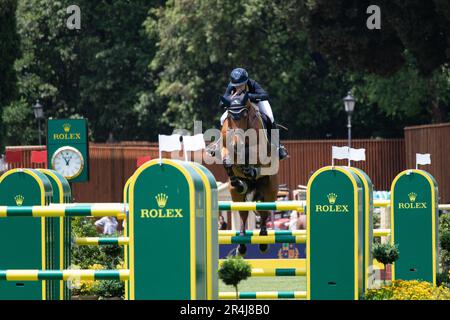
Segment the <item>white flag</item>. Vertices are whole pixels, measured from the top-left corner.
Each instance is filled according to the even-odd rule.
[[[431,164],[431,158],[430,154],[423,154],[417,153],[416,156],[416,165],[424,165]]]
[[[332,146],[332,159],[348,159],[349,157],[349,148],[346,146],[342,147]]]
[[[158,136],[159,144],[159,149],[160,153],[163,151],[169,151],[167,152],[175,151],[183,149],[182,148],[180,140],[180,136],[179,134],[175,134],[173,135],[160,135]]]
[[[365,161],[366,159],[365,153],[365,149],[364,148],[360,149],[356,149],[350,148],[350,160],[355,161]]]
[[[198,135],[190,136],[183,136],[183,142],[184,150],[187,151],[194,151],[201,150],[206,148],[206,145],[204,139],[203,134],[196,134]]]

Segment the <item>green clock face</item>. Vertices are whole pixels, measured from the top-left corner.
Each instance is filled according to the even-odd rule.
[[[56,150],[52,157],[51,162],[52,168],[59,173],[69,180],[75,178],[81,174],[83,170],[84,166],[84,159],[81,153],[77,149],[68,146],[64,146]]]

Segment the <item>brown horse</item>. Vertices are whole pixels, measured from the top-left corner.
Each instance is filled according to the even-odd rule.
[[[272,155],[278,156],[278,151],[272,149],[272,145],[269,141],[258,107],[251,103],[246,93],[229,98],[220,97],[228,113],[221,130],[222,142],[221,155],[224,166],[230,179],[230,193],[234,202],[255,201],[271,202],[277,200],[278,186],[278,168],[272,169],[274,162],[278,165],[278,158],[273,159]],[[260,235],[267,235],[267,221],[270,211],[255,211],[261,218],[261,228]],[[239,211],[241,222],[240,236],[245,234],[248,211]],[[237,251],[241,255],[245,255],[247,249],[245,244],[240,244]],[[260,252],[267,252],[268,244],[259,244]]]

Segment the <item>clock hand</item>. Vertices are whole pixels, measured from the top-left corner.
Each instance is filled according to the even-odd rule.
[[[67,158],[63,156],[62,158],[63,158],[66,164],[66,166],[69,166],[70,158],[68,160]]]

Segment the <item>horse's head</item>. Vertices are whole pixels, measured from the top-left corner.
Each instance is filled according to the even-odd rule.
[[[220,97],[223,104],[228,112],[227,118],[225,119],[224,124],[222,128],[222,136],[224,136],[232,130],[233,130],[232,140],[232,144],[234,147],[238,146],[242,147],[245,146],[245,133],[248,129],[252,128],[252,122],[251,120],[255,110],[249,99],[248,93],[242,93],[239,95],[228,97]]]
[[[244,93],[246,94],[241,94],[236,96],[228,97],[221,96],[221,100],[225,108],[228,112],[227,120],[228,122],[228,127],[231,129],[241,129],[245,130],[248,129],[248,118],[251,105],[249,98],[248,93]]]

